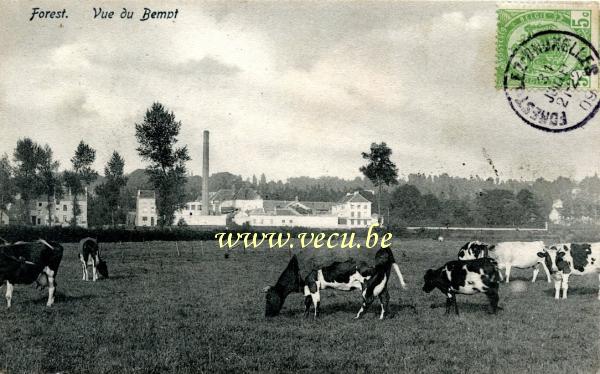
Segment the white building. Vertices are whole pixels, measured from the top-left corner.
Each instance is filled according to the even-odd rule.
[[[358,191],[349,193],[337,204],[332,207],[332,213],[338,217],[338,221],[339,227],[355,228],[360,227],[368,227],[377,222],[377,218],[372,215],[371,209],[372,203]]]
[[[32,225],[57,226],[69,226],[73,218],[73,197],[69,192],[60,199],[51,198],[49,203],[45,195],[39,197],[35,200],[31,201],[29,213]],[[84,227],[88,227],[87,216],[87,190],[84,195],[77,195],[77,204],[79,207],[79,213],[76,218],[77,226]],[[48,205],[50,205],[52,222],[49,222],[49,218]]]
[[[549,221],[554,224],[559,224],[563,223],[563,219],[562,215],[559,211],[563,209],[563,204],[562,200],[558,199],[554,200],[552,205],[552,209],[549,215]]]
[[[2,209],[0,209],[0,225],[8,225],[9,223],[9,216],[7,211]]]
[[[137,194],[136,203],[136,215],[135,226],[156,226],[157,224],[156,196],[154,191],[150,190],[138,190]]]
[[[174,212],[174,219],[173,224],[177,225],[182,219],[186,225],[197,226],[222,226],[226,225],[226,215],[210,215],[206,216],[202,215],[202,205],[201,201],[193,201],[185,204],[185,207]]]

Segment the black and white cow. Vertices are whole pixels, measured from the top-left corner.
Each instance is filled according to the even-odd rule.
[[[571,275],[579,275],[598,274],[599,284],[598,300],[600,300],[600,243],[565,243],[552,245],[537,254],[544,260],[546,265],[554,277],[555,299],[560,299],[560,291],[562,288],[562,298],[566,300],[569,286],[569,279]]]
[[[342,262],[335,262],[327,266],[313,270],[305,277],[301,277],[297,256],[293,256],[275,285],[264,289],[267,293],[265,316],[270,317],[278,315],[287,296],[294,292],[303,292],[305,297],[305,316],[309,315],[311,304],[314,309],[314,319],[318,316],[320,304],[320,290],[329,288],[344,291],[360,290],[363,302],[355,318],[360,318],[363,312],[377,297],[381,305],[380,320],[389,312],[389,294],[387,288],[392,268],[398,277],[403,288],[407,287],[390,248],[377,250],[375,257],[375,263],[370,265],[364,262],[356,262],[353,258]]]
[[[0,285],[6,282],[6,292],[7,308],[11,307],[12,296],[14,284],[30,284],[36,281],[40,287],[47,287],[49,291],[48,295],[47,306],[51,306],[54,302],[54,296],[56,285],[55,279],[63,254],[63,248],[59,243],[53,242],[49,242],[41,239],[34,242],[19,242],[14,244],[4,245],[0,246]]]
[[[497,313],[499,297],[498,292],[500,280],[500,275],[498,270],[496,261],[490,258],[479,258],[481,259],[468,260],[464,261],[460,260],[451,261],[436,270],[429,269],[424,276],[424,282],[423,291],[428,293],[437,288],[447,297],[446,304],[446,314],[450,313],[451,306],[454,304],[456,314],[459,314],[456,298],[456,294],[461,294],[470,295],[478,293],[485,293],[491,305],[491,313]]]
[[[459,260],[467,260],[479,258],[490,257],[497,261],[499,269],[505,270],[506,276],[505,283],[510,282],[510,275],[512,267],[522,269],[533,268],[533,273],[532,282],[535,282],[539,273],[539,267],[542,267],[546,273],[548,282],[551,282],[551,278],[550,273],[543,261],[536,254],[544,249],[544,241],[524,242],[502,242],[492,245],[477,241],[473,241],[465,244],[459,251],[458,256]]]
[[[106,263],[100,256],[100,252],[97,240],[90,237],[88,237],[81,240],[79,244],[79,258],[82,265],[83,275],[81,280],[88,281],[89,277],[87,267],[92,266],[92,278],[94,282],[98,280],[98,272],[105,278],[109,278],[108,269]]]
[[[489,257],[489,251],[495,246],[479,241],[469,241],[461,247],[458,253],[458,260],[468,260]]]

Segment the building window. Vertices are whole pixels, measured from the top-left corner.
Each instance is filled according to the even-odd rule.
[[[143,222],[147,222],[148,219],[147,218],[149,217],[143,216],[142,219]]]
[[[361,218],[361,212],[358,212],[357,215],[358,218]]]
[[[67,216],[65,215],[63,215],[63,222],[67,222]]]
[[[67,211],[67,206],[65,203],[63,206],[63,211]]]
[[[42,203],[40,201],[38,204],[38,207],[42,207]]]
[[[285,224],[287,222],[284,220],[282,220],[282,223]]]
[[[354,225],[354,219],[351,219],[350,221],[350,225]]]
[[[364,220],[364,225],[368,225],[368,220]]]
[[[354,212],[351,212],[351,217],[354,217]]]
[[[292,224],[293,224],[293,220],[289,220],[289,223]]]

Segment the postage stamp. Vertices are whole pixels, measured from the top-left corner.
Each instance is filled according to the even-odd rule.
[[[598,91],[599,56],[597,51],[598,35],[598,12],[595,4],[571,4],[574,9],[563,9],[563,7],[531,9],[502,8],[498,10],[498,18],[496,87],[504,89],[506,97],[511,108],[523,122],[535,128],[551,132],[562,132],[581,127],[590,121],[596,114],[600,106]]]
[[[503,89],[506,70],[517,70],[517,76],[526,75],[521,79],[511,79],[514,71],[510,71],[507,88],[518,88],[521,81],[531,88],[556,88],[557,85],[561,86],[570,85],[574,88],[598,88],[597,74],[586,74],[583,61],[592,57],[592,51],[588,48],[578,50],[569,45],[560,45],[560,41],[552,41],[557,36],[550,33],[531,42],[534,34],[546,31],[565,31],[579,36],[596,49],[598,44],[598,7],[596,3],[544,4],[519,4],[511,3],[498,7],[496,88]],[[527,56],[527,69],[523,70],[522,62],[514,61],[514,66],[507,66],[511,57],[520,46],[522,52],[529,53],[531,48],[535,48],[535,55]],[[523,48],[522,44],[527,41],[532,45]]]

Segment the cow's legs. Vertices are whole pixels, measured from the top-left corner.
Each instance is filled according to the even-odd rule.
[[[92,278],[94,282],[97,281],[98,276],[97,275],[96,263],[97,264],[96,258],[92,258],[92,274],[93,278]]]
[[[8,281],[6,281],[6,292],[7,308],[9,308],[11,307],[11,303],[13,290],[13,285]]]
[[[48,278],[48,287],[49,285],[48,297],[47,306],[51,306],[54,302],[55,285],[54,276],[54,271],[47,267],[44,270],[44,271]]]
[[[314,308],[314,319],[316,319],[318,315],[318,311],[320,300],[320,292],[317,288],[317,290],[315,293],[311,293],[310,296],[311,297]]]
[[[487,296],[491,306],[491,313],[494,314],[497,312],[498,306],[499,297],[497,289],[493,288],[494,289],[490,289],[486,292],[486,296]]]
[[[455,311],[456,315],[459,315],[459,312],[457,303],[457,299],[456,294],[453,294],[453,304],[454,302]]]
[[[367,297],[366,294],[367,290],[366,289],[363,293],[363,301],[360,309],[355,317],[355,319],[359,319],[363,313],[373,301],[374,300],[373,296],[371,296]]]
[[[312,299],[310,295],[309,296],[305,296],[305,307],[304,316],[307,317],[309,316],[310,308],[310,307],[312,304]]]
[[[562,280],[562,276],[561,278],[557,279],[554,280],[555,295],[554,297],[555,299],[559,299],[560,297],[560,292]]]
[[[450,293],[447,294],[446,305],[446,309],[445,314],[449,314],[451,309],[452,303],[452,294]]]
[[[598,276],[599,278],[599,289],[598,296],[598,300],[600,300],[600,272]]]
[[[533,274],[532,283],[535,283],[537,277],[539,272],[539,263],[534,266]]]
[[[549,270],[545,264],[546,263],[542,262],[540,264],[544,270],[546,274],[547,278],[547,282],[550,283],[551,283],[552,278]]]
[[[511,266],[509,263],[506,267],[506,278],[505,282],[508,283],[509,283],[510,277]]]
[[[563,299],[567,299],[568,283],[570,274],[563,274],[562,287],[561,285],[562,291],[562,297]]]
[[[379,299],[381,306],[381,311],[380,318],[378,319],[383,320],[385,315],[385,314],[389,314],[389,303],[390,297],[387,288],[379,295]]]

